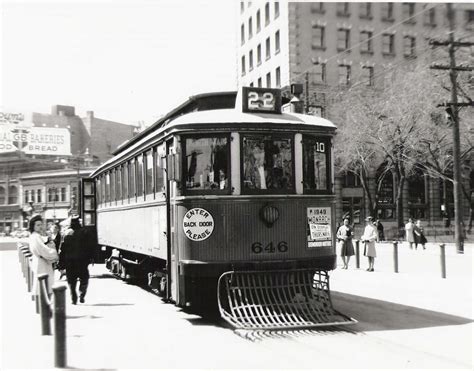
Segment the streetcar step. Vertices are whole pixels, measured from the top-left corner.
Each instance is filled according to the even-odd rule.
[[[331,301],[329,287],[329,275],[327,271],[319,271],[303,269],[287,271],[231,271],[223,273],[220,277],[218,283],[218,303],[221,316],[234,328],[251,330],[255,329],[266,330],[294,329],[354,324],[358,321],[335,310]]]

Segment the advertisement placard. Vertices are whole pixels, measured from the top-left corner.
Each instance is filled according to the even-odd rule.
[[[325,247],[332,246],[331,214],[331,207],[307,207],[307,223],[308,227],[307,232],[308,244],[308,248],[312,248]]]

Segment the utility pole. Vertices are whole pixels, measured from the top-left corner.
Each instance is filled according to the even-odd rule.
[[[454,200],[455,218],[454,222],[455,232],[455,241],[457,253],[464,254],[463,237],[463,233],[461,193],[460,154],[459,112],[458,107],[467,105],[464,103],[458,103],[457,88],[457,71],[472,71],[473,67],[456,66],[455,53],[457,47],[466,47],[474,45],[474,43],[462,42],[456,42],[454,38],[454,31],[455,27],[454,20],[454,11],[452,3],[447,3],[447,15],[449,23],[449,37],[448,41],[437,41],[431,40],[430,44],[434,46],[448,46],[450,62],[449,66],[434,64],[429,68],[450,71],[451,91],[451,102],[444,104],[451,108],[452,116],[453,142],[453,182]]]

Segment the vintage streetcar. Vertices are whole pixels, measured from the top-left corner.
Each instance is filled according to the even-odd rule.
[[[167,300],[179,306],[200,309],[210,304],[219,309],[221,316],[236,328],[262,329],[301,328],[329,325],[355,323],[352,319],[336,311],[332,306],[329,288],[329,272],[336,267],[335,240],[335,207],[332,141],[336,126],[323,118],[290,112],[293,104],[283,97],[279,89],[244,87],[239,92],[204,94],[193,97],[119,148],[111,159],[94,171],[89,179],[83,179],[81,211],[84,224],[96,230],[98,243],[107,255],[107,266],[116,276],[143,281]]]

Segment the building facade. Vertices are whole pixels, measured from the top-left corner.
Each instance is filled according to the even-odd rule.
[[[78,117],[73,106],[56,105],[52,107],[51,113],[12,114],[2,113],[0,117],[0,233],[8,234],[19,228],[24,228],[26,219],[32,212],[42,214],[46,221],[61,221],[77,208],[77,186],[79,179],[88,175],[94,167],[108,160],[119,145],[132,138],[136,133],[136,127],[95,117],[93,111],[88,111],[86,117]]]
[[[396,67],[413,65],[419,59],[430,56],[431,51],[429,40],[433,38],[444,39],[449,28],[446,5],[441,3],[381,3],[323,2],[246,1],[240,3],[238,29],[238,85],[280,88],[287,91],[292,84],[301,84],[304,89],[300,97],[304,102],[307,113],[327,117],[337,125],[340,118],[333,96],[355,84],[381,88],[388,83],[387,73]],[[452,191],[449,184],[419,174],[407,180],[403,196],[404,218],[418,218],[434,228],[445,224],[446,210],[452,218]],[[357,226],[363,226],[364,217],[368,215],[368,204],[358,180],[350,175],[336,177],[337,216],[349,215]],[[396,178],[389,175],[383,182],[380,197],[382,201],[375,217],[379,218],[390,228],[397,229],[395,204]],[[453,4],[455,11],[456,37],[472,36],[474,28],[474,5],[470,3]],[[369,185],[375,191],[376,168]],[[467,201],[463,196],[465,218],[469,211]]]

